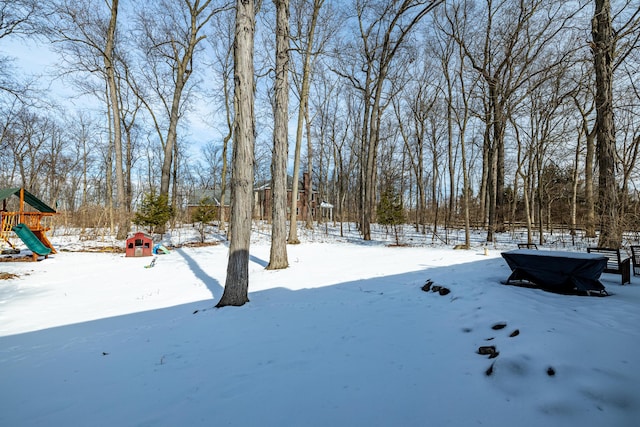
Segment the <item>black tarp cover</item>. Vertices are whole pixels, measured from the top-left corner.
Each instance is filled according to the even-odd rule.
[[[590,292],[602,292],[606,290],[599,279],[607,264],[607,259],[603,255],[586,253],[553,251],[545,251],[526,249],[520,249],[501,253],[503,257],[513,272],[508,279],[507,283],[524,280],[532,283],[543,289],[564,293],[573,293],[577,291]]]

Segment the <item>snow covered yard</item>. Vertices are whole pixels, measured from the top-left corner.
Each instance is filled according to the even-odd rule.
[[[510,272],[498,249],[459,251],[446,247],[390,247],[333,240],[288,246],[290,269],[266,272],[269,244],[259,238],[252,247],[250,269],[250,303],[240,308],[214,309],[225,279],[227,248],[223,245],[178,249],[159,257],[154,268],[144,268],[152,258],[124,258],[124,254],[63,252],[37,263],[1,263],[0,271],[18,275],[0,282],[0,426],[274,426],[637,426],[640,419],[640,372],[635,365],[640,359],[640,278],[632,278],[632,285],[619,286],[619,276],[603,274],[603,283],[612,295],[604,298],[560,295],[499,284]],[[452,291],[446,296],[420,290],[427,279]],[[492,359],[477,353],[480,346],[494,345],[500,354]]]

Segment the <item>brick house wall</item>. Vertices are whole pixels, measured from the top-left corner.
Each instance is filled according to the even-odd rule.
[[[253,215],[254,219],[267,220],[271,220],[272,192],[270,181],[258,186],[254,190],[254,208]],[[306,197],[306,191],[311,190],[311,214],[314,218],[317,214],[317,208],[318,204],[317,197],[317,191],[311,188],[308,173],[303,173],[303,180],[299,185],[297,199],[297,216],[300,220],[306,218],[307,212],[307,207],[304,202]],[[292,190],[292,178],[288,176],[287,195],[287,214],[291,206]]]

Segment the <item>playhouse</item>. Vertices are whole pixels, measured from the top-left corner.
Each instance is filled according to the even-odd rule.
[[[127,239],[126,244],[126,257],[136,257],[151,256],[153,248],[153,242],[151,236],[145,233],[141,232],[137,232],[131,237]]]
[[[27,247],[33,253],[32,260],[37,260],[39,255],[46,257],[52,253],[57,253],[45,233],[51,228],[45,224],[45,220],[49,219],[55,215],[56,211],[23,188],[8,188],[0,190],[0,239],[8,244],[12,249],[17,250],[12,239],[14,235],[20,238]],[[9,204],[13,195],[18,198],[17,207],[15,201],[10,211]]]

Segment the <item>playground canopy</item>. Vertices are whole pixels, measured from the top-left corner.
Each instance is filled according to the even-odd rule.
[[[21,190],[23,190],[24,198],[24,202],[25,202],[37,210],[44,213],[56,213],[56,211],[40,200],[35,196],[24,189],[18,188],[8,188],[4,189],[0,189],[0,202],[8,198],[13,195],[20,197]]]

